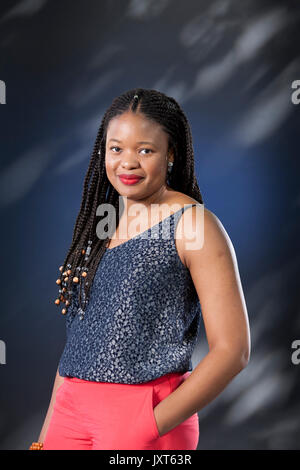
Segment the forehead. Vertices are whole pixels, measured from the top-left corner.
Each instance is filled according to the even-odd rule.
[[[141,114],[135,114],[131,112],[126,112],[121,115],[114,117],[110,122],[108,126],[107,133],[107,141],[112,138],[115,138],[120,140],[132,138],[133,139],[138,138],[149,139],[154,140],[162,138],[162,135],[165,134],[161,126],[156,122],[149,119],[145,116]]]

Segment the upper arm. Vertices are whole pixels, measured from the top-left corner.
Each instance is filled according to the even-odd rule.
[[[240,278],[237,261],[233,245],[227,233],[218,218],[210,211],[203,206],[202,208],[192,207],[183,212],[180,222],[183,226],[181,244],[186,265],[189,270],[199,298],[209,348],[219,345],[228,348],[232,351],[243,354],[244,360],[248,361],[250,354],[250,335],[247,310]],[[187,243],[191,243],[191,231],[198,234],[197,249],[189,249]]]

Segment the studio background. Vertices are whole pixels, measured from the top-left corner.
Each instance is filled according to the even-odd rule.
[[[63,0],[22,0],[0,2],[0,79],[6,84],[5,101],[0,108],[1,163],[0,182],[1,228],[1,301],[0,338],[6,345],[6,363],[0,365],[0,449],[25,449],[38,437],[48,407],[57,366],[65,341],[65,319],[56,305],[58,268],[62,264],[71,241],[75,221],[80,205],[84,178],[103,113],[115,96],[135,87],[156,89],[174,97],[185,111],[192,129],[197,179],[205,204],[222,222],[235,248],[250,321],[252,348],[249,364],[212,403],[199,412],[200,432],[198,449],[299,449],[300,416],[299,386],[300,366],[292,362],[292,342],[300,338],[299,295],[299,218],[300,202],[298,146],[300,106],[292,102],[292,82],[300,79],[299,46],[299,9],[297,1],[237,0],[160,0]],[[199,340],[193,358],[194,367],[207,352],[204,324],[201,319]]]

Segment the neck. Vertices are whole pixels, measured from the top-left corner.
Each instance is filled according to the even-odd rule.
[[[122,195],[122,201],[124,205],[124,213],[127,215],[131,206],[138,203],[139,204],[143,205],[145,208],[150,209],[152,204],[160,204],[164,202],[167,198],[169,192],[174,192],[174,190],[166,185],[163,185],[159,190],[149,196],[149,197],[136,200],[126,197],[124,198]]]

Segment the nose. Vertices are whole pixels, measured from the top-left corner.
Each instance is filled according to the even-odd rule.
[[[137,158],[133,155],[135,154],[130,154],[130,152],[127,154],[123,153],[123,157],[121,160],[121,167],[123,167],[127,169],[140,167],[139,166],[139,163]]]

